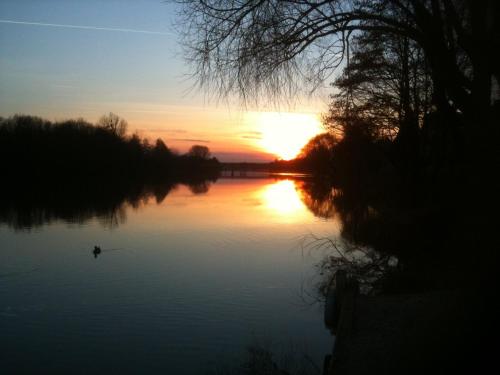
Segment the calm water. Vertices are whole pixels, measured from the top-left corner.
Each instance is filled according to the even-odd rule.
[[[120,206],[113,213],[62,219],[56,215],[41,215],[36,224],[14,225],[16,212],[10,211],[0,224],[0,347],[1,367],[8,372],[115,373],[201,374],[241,360],[248,345],[262,341],[273,347],[293,346],[309,354],[319,366],[333,341],[323,325],[321,305],[308,306],[303,302],[304,292],[314,292],[315,264],[320,261],[322,254],[303,252],[300,245],[302,237],[310,233],[334,236],[340,228],[336,220],[316,217],[308,207],[319,206],[302,190],[300,181],[265,179],[220,179],[208,189],[195,189],[180,185],[161,197],[152,195]],[[93,245],[100,245],[103,251],[96,259],[92,253]]]

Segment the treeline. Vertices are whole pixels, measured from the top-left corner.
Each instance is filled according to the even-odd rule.
[[[96,182],[112,179],[139,179],[152,182],[170,179],[188,183],[192,181],[218,177],[219,163],[215,157],[211,157],[209,149],[205,146],[195,145],[184,155],[171,150],[160,138],[153,143],[137,134],[126,135],[127,122],[111,113],[93,124],[83,119],[74,119],[57,122],[52,122],[35,116],[16,115],[0,121],[0,170],[3,176],[14,176],[25,180],[50,181],[58,181],[66,179],[86,179]]]
[[[480,76],[480,66],[465,58],[464,53],[457,46],[453,34],[446,35],[450,48],[448,59],[438,58],[443,51],[432,49],[407,35],[368,28],[353,34],[346,41],[349,47],[347,64],[332,84],[334,91],[329,108],[323,119],[327,133],[312,139],[294,163],[332,180],[334,186],[349,195],[363,195],[375,208],[374,199],[402,207],[438,207],[445,211],[466,193],[479,190],[482,197],[497,195],[492,184],[477,184],[490,177],[500,161],[498,142],[500,135],[500,93],[498,89],[497,72],[489,72],[490,77],[483,88],[486,94],[476,94],[475,88],[481,91],[474,83]],[[451,64],[443,71],[436,68],[435,64]],[[456,74],[458,78],[448,81],[448,74]],[[475,57],[490,52],[481,50]],[[445,18],[441,22],[452,22]]]

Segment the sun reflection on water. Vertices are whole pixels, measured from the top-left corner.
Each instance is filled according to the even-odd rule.
[[[304,209],[304,205],[301,200],[294,183],[292,180],[282,180],[265,187],[261,194],[266,208],[282,216],[292,217],[303,213]]]

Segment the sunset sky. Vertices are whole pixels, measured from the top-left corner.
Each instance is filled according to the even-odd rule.
[[[175,5],[157,0],[1,0],[0,8],[0,116],[6,117],[19,113],[41,116],[53,120],[81,117],[94,122],[103,114],[113,112],[129,121],[130,129],[150,138],[160,137],[171,147],[183,153],[193,144],[205,144],[221,161],[270,161],[277,157],[292,158],[309,138],[322,131],[318,116],[326,107],[327,92],[318,97],[301,100],[292,108],[271,104],[266,107],[243,109],[242,105],[209,102],[201,91],[190,90],[194,82],[187,78],[189,70],[182,58],[182,51],[175,28]]]

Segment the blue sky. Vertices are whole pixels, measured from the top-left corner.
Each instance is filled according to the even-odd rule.
[[[112,111],[127,119],[132,130],[147,136],[164,138],[167,143],[183,151],[189,147],[192,139],[205,141],[218,155],[227,160],[269,160],[274,157],[247,140],[248,133],[255,134],[256,129],[245,121],[245,117],[240,110],[206,104],[201,94],[189,90],[194,82],[187,80],[188,69],[182,58],[182,51],[174,28],[176,4],[157,0],[0,0],[0,115],[5,117],[18,113],[37,115],[51,119],[82,117],[94,122],[100,115]]]
[[[28,111],[44,114],[53,114],[54,109],[63,115],[91,114],[95,105],[111,110],[116,103],[144,101],[149,103],[182,104],[188,99],[182,96],[188,85],[182,83],[183,75],[187,73],[179,57],[180,52],[172,25],[174,18],[174,6],[155,0],[43,0],[3,0],[0,4],[0,19],[67,25],[78,25],[156,31],[166,34],[144,34],[140,33],[0,23],[1,113]]]

